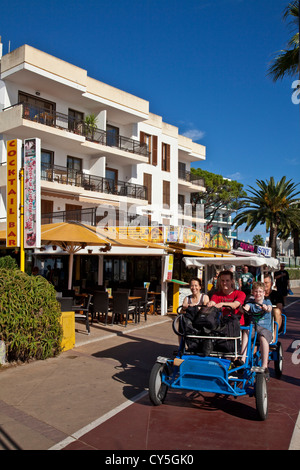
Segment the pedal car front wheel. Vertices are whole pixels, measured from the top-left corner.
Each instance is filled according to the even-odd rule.
[[[162,376],[168,374],[168,369],[167,365],[162,363],[156,362],[153,367],[151,371],[149,382],[149,397],[152,403],[157,406],[161,405],[164,401],[168,390],[168,386],[163,382]]]
[[[263,421],[267,419],[268,413],[268,405],[267,384],[266,377],[264,373],[257,373],[256,376],[256,385],[255,389],[256,403],[256,407],[259,418]]]

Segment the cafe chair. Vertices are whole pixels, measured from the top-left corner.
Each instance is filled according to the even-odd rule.
[[[61,312],[66,312],[73,311],[73,297],[61,297],[57,298],[61,305]]]
[[[97,285],[94,287],[94,291],[106,291],[106,287],[103,285]]]
[[[90,312],[91,305],[91,300],[93,296],[92,294],[88,294],[84,299],[83,305],[73,305],[72,309],[75,313],[75,320],[81,321],[85,321],[87,333],[90,334],[89,314]]]
[[[136,305],[129,305],[129,297],[128,293],[124,292],[113,292],[112,309],[112,323],[113,325],[115,318],[117,322],[120,320],[121,316],[125,316],[125,325],[126,327],[129,319],[129,315],[132,315],[132,318],[136,321],[137,308]]]
[[[62,290],[62,297],[72,297],[74,300],[75,296],[75,290],[71,289],[66,289],[68,290]]]
[[[98,320],[100,320],[100,314],[104,319],[105,317],[105,324],[107,324],[108,315],[109,309],[109,296],[108,292],[102,291],[96,291],[93,296],[92,311],[92,322],[96,314],[98,314]]]
[[[144,316],[146,322],[147,320],[147,314],[150,308],[150,305],[152,305],[154,301],[148,301],[148,297],[147,290],[146,288],[134,288],[132,292],[132,296],[136,297],[140,297],[140,299],[136,300],[138,321],[140,321],[140,314],[144,312]]]

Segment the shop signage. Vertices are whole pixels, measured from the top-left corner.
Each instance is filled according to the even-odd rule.
[[[180,240],[181,243],[189,244],[190,245],[194,245],[199,249],[204,248],[208,248],[210,245],[210,235],[211,234],[188,227],[181,227],[182,229],[182,237]]]
[[[243,251],[250,253],[255,253],[259,255],[262,255],[266,257],[271,257],[272,250],[268,247],[266,247],[255,245],[242,241],[235,239],[233,241],[233,249]]]
[[[24,248],[30,248],[34,247],[39,248],[41,245],[40,224],[41,226],[40,195],[40,184],[41,150],[40,139],[33,138],[24,140]]]
[[[172,279],[173,275],[173,265],[174,259],[173,255],[168,255],[165,257],[164,276],[164,281],[169,281]]]
[[[110,226],[105,228],[105,231],[110,237],[124,239],[128,238],[135,239],[156,243],[179,243],[193,245],[199,249],[210,246],[210,234],[189,227],[183,226],[130,226],[114,227]]]
[[[233,242],[233,248],[235,249],[239,249],[243,251],[254,253],[255,253],[255,245],[250,244],[240,240],[234,239]]]
[[[21,156],[22,142],[18,138],[13,140],[7,141],[7,215],[6,238],[6,246],[11,248],[20,246],[19,233],[19,215],[20,191],[19,174],[21,163]]]
[[[271,257],[272,252],[272,248],[268,247],[258,246],[256,247],[257,249],[257,254],[260,254],[266,257]]]
[[[222,233],[218,233],[211,238],[210,246],[211,248],[215,248],[225,250],[230,250],[231,248],[230,242]]]

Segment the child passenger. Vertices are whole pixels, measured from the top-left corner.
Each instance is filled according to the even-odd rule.
[[[264,282],[253,282],[252,293],[254,298],[250,303],[250,299],[244,306],[244,309],[252,314],[252,322],[254,325],[252,332],[252,339],[256,329],[260,344],[260,349],[262,361],[262,367],[256,372],[264,372],[268,378],[269,374],[268,368],[269,348],[269,344],[272,340],[272,304],[270,300],[264,298],[265,293]],[[245,364],[249,332],[249,331],[245,330],[243,331],[242,346],[242,360]]]

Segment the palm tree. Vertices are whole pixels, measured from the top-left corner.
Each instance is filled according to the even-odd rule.
[[[264,244],[264,240],[262,236],[258,234],[253,236],[252,243],[255,245],[263,246]]]
[[[272,76],[274,82],[280,79],[282,79],[286,76],[295,76],[299,70],[299,0],[294,0],[288,4],[284,11],[283,20],[290,19],[290,24],[295,28],[296,24],[297,31],[287,43],[288,49],[282,50],[277,53],[272,62],[267,73]]]
[[[295,206],[297,202],[297,195],[300,194],[300,191],[296,191],[298,184],[291,183],[291,180],[286,181],[286,177],[282,177],[276,184],[272,176],[269,181],[256,180],[258,189],[249,186],[249,191],[252,196],[248,196],[243,199],[243,212],[237,214],[233,221],[237,227],[243,224],[246,224],[245,230],[253,230],[259,224],[266,224],[266,231],[270,232],[269,237],[269,245],[272,249],[273,256],[276,256],[276,240],[277,236],[283,233],[283,227],[291,227],[291,220],[295,221]]]

